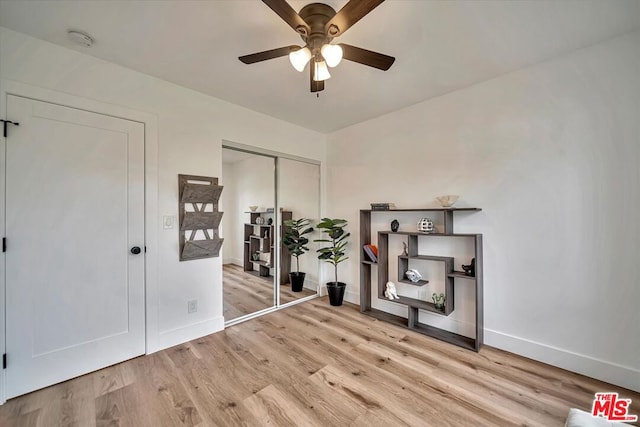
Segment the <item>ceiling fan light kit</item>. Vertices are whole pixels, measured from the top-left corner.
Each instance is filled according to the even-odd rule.
[[[324,59],[329,67],[334,67],[338,65],[341,61],[343,56],[343,49],[338,45],[334,45],[326,44],[321,47],[321,54]]]
[[[307,64],[310,60],[312,56],[311,51],[306,47],[289,53],[289,57],[290,61],[293,66],[297,71],[302,72]]]
[[[294,30],[295,30],[305,43],[303,47],[295,46],[288,46],[238,57],[240,61],[246,64],[251,64],[288,55],[292,66],[301,73],[310,61],[310,92],[318,92],[324,90],[324,81],[331,77],[327,67],[335,67],[344,59],[379,69],[385,71],[389,69],[395,60],[393,57],[346,44],[331,44],[332,40],[342,34],[385,0],[349,0],[345,6],[337,13],[331,6],[321,3],[311,3],[303,7],[298,14],[285,0],[261,0],[269,7]]]
[[[316,62],[318,61],[314,62],[314,64],[315,68],[313,77],[314,81],[323,81],[329,79],[331,76],[327,67],[327,65],[325,61]]]

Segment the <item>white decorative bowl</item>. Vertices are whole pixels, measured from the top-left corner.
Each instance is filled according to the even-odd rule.
[[[443,195],[445,196],[441,196],[437,197],[437,199],[443,208],[444,207],[450,207],[454,205],[460,196],[456,195]]]
[[[255,212],[257,210],[258,206],[254,205],[253,206],[249,206],[250,211]]]

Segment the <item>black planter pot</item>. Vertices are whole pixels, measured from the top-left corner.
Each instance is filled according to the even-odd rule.
[[[340,306],[342,305],[346,287],[346,284],[342,282],[328,282],[326,285],[329,297],[330,305],[335,306]]]
[[[302,291],[306,273],[302,272],[291,272],[289,274],[292,292],[300,292]]]

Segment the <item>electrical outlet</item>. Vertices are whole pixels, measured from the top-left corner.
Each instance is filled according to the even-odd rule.
[[[197,312],[197,300],[192,300],[188,301],[188,313],[193,313]]]

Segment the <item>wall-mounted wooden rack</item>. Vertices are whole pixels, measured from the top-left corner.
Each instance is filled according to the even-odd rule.
[[[218,178],[202,176],[184,175],[178,175],[179,195],[179,221],[180,227],[179,231],[180,261],[217,257],[221,248],[224,239],[220,239],[218,230],[223,213],[218,211],[218,203],[223,187],[218,185]],[[205,239],[196,239],[196,235],[200,229]],[[192,205],[193,211],[186,211],[186,205]],[[211,210],[208,209],[211,204]]]

